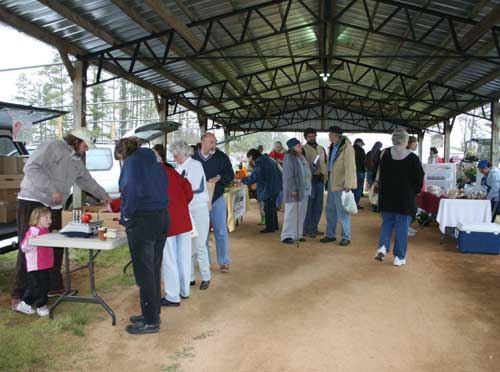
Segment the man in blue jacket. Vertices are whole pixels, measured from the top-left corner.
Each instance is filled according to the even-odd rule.
[[[201,148],[194,152],[193,158],[201,162],[204,170],[207,182],[215,184],[210,213],[210,221],[213,227],[217,254],[217,259],[221,272],[225,273],[229,272],[229,251],[227,221],[227,208],[224,196],[223,196],[225,187],[229,186],[234,178],[234,172],[230,161],[227,155],[217,149],[215,136],[211,133],[205,133],[201,139]],[[207,250],[209,249],[207,238]]]
[[[248,151],[247,156],[249,163],[253,163],[253,170],[250,176],[242,178],[241,182],[246,185],[257,184],[257,197],[259,201],[263,201],[264,205],[266,220],[266,228],[260,233],[272,233],[278,230],[278,222],[276,201],[279,193],[282,189],[282,174],[276,162],[266,154],[262,154],[258,149],[252,149]]]

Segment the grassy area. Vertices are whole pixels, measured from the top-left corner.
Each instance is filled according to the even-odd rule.
[[[100,307],[92,304],[66,303],[56,310],[56,315],[54,320],[16,313],[10,310],[8,297],[10,281],[14,268],[17,252],[13,252],[0,256],[0,349],[0,371],[63,371],[75,366],[76,361],[81,361],[90,356],[76,350],[83,350],[87,326],[94,322],[104,319],[109,315]],[[128,248],[122,247],[112,251],[100,253],[96,260],[96,285],[98,292],[104,295],[120,287],[131,287],[134,283],[131,267],[126,275],[122,275],[122,268],[129,260]],[[88,271],[82,270],[72,276],[73,286],[79,290],[82,295],[88,293]],[[70,255],[72,264],[76,266],[86,264],[88,256],[87,250],[72,250]]]

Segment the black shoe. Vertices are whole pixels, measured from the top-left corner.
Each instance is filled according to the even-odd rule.
[[[141,313],[140,315],[134,315],[129,318],[130,322],[133,324],[135,324],[139,322],[144,322],[144,317]],[[159,318],[159,320],[158,324],[161,324],[161,318]]]
[[[287,244],[294,244],[295,241],[291,238],[287,238],[283,240],[282,243]]]
[[[131,325],[126,326],[126,331],[130,334],[147,334],[158,333],[160,330],[160,326],[159,322],[155,324],[151,325],[146,324],[142,321],[141,321]]]
[[[315,235],[319,236],[323,236],[324,234],[325,233],[318,230],[316,230]]]
[[[358,210],[363,210],[364,208],[365,207],[359,206],[357,206]]]
[[[189,296],[186,296],[180,295],[180,298],[186,300],[184,299],[189,299]]]
[[[303,237],[302,237],[297,240],[300,242],[304,242],[307,240]]]
[[[268,233],[274,233],[275,231],[276,230],[272,230],[264,229],[265,230],[262,230],[259,232],[263,234]]]
[[[350,240],[344,239],[343,239],[339,242],[339,246],[346,246],[350,245]]]
[[[200,285],[200,290],[204,290],[208,289],[210,285],[210,281],[202,281]]]
[[[310,238],[315,239],[316,237],[317,236],[313,233],[309,234],[304,234],[304,236]]]
[[[180,306],[180,302],[172,302],[164,298],[162,298],[160,304],[161,306],[168,307],[176,307]]]
[[[196,281],[191,281],[190,284],[190,286],[195,286],[196,285]]]
[[[336,239],[334,236],[333,238],[329,237],[323,237],[320,241],[321,243],[325,243],[334,242],[336,241]]]

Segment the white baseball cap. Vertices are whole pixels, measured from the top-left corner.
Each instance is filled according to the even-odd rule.
[[[69,133],[74,136],[78,138],[83,141],[87,144],[89,148],[94,148],[96,147],[94,143],[94,141],[91,134],[89,130],[85,128],[76,128],[78,129],[74,129]]]

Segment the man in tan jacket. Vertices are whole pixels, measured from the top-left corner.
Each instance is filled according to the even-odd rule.
[[[306,218],[304,222],[304,236],[312,238],[316,238],[317,235],[322,235],[325,233],[318,231],[318,225],[322,215],[325,187],[325,183],[328,179],[327,157],[325,149],[316,142],[317,134],[316,130],[313,128],[307,128],[304,132],[304,137],[307,142],[303,147],[303,154],[313,170],[311,190],[311,194],[309,197]]]
[[[338,220],[340,219],[341,229],[341,237],[340,246],[346,246],[350,244],[351,238],[351,229],[350,214],[342,207],[342,191],[351,191],[357,187],[355,156],[354,150],[351,143],[347,137],[343,136],[341,128],[337,126],[333,126],[329,128],[329,136],[331,143],[329,151],[328,168],[329,173],[328,180],[328,191],[326,211],[327,224],[327,228],[325,237],[321,239],[321,243],[336,242],[336,228]]]

